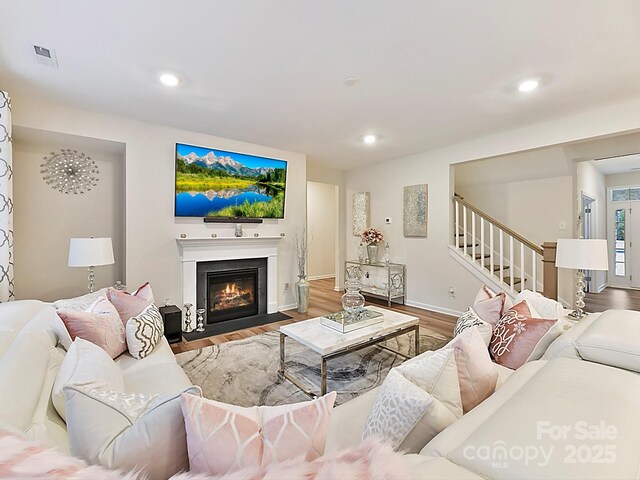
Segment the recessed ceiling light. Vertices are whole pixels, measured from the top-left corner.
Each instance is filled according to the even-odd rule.
[[[356,77],[348,77],[344,79],[344,85],[352,87],[357,85],[360,83],[360,79]]]
[[[160,75],[159,79],[162,84],[166,86],[173,87],[177,86],[180,82],[180,80],[176,75],[169,73],[164,73]]]
[[[377,139],[376,135],[370,134],[363,136],[363,140],[365,144],[370,144],[368,145],[374,144],[377,140]]]
[[[535,90],[539,85],[539,81],[535,79],[527,79],[529,80],[522,81],[518,86],[518,90],[521,92],[529,92]]]

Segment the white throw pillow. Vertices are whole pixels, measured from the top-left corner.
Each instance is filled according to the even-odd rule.
[[[404,377],[395,367],[389,373],[382,384],[379,394],[369,415],[363,433],[363,439],[374,435],[389,444],[396,450],[409,453],[418,453],[433,437],[458,419],[440,401]]]
[[[530,290],[524,290],[515,297],[514,304],[517,304],[524,300],[526,300],[530,306],[534,308],[540,318],[547,319],[562,319],[564,309],[560,303],[552,299],[550,299],[537,292],[534,292]]]
[[[102,288],[100,290],[76,297],[67,299],[61,299],[54,302],[51,304],[58,310],[63,310],[84,311],[100,297],[106,297],[107,288]]]
[[[66,420],[64,388],[67,384],[79,387],[101,389],[117,392],[124,392],[124,381],[120,370],[109,355],[100,347],[79,337],[74,340],[64,358],[58,372],[52,391],[52,402],[59,415]]]
[[[189,466],[184,422],[179,398],[183,392],[201,395],[200,387],[190,387],[172,394],[152,395],[133,395],[105,390],[68,385],[65,389],[68,434],[71,453],[91,464],[98,464],[110,469],[133,470],[140,470],[151,480],[166,479],[181,471],[187,470]]]
[[[130,318],[127,322],[125,327],[127,344],[129,352],[135,359],[141,359],[147,356],[152,352],[164,333],[164,323],[159,311],[155,304],[152,303],[138,315]]]
[[[463,410],[454,348],[443,348],[436,351],[424,353],[405,362],[394,369],[412,383],[433,396],[445,405],[456,418],[461,418]]]
[[[454,329],[454,337],[459,335],[465,330],[476,326],[487,347],[489,346],[493,332],[493,328],[491,324],[482,320],[474,310],[470,306],[467,311],[460,316]]]

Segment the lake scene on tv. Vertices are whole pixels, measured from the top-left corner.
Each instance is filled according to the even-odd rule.
[[[176,144],[176,184],[175,215],[179,217],[279,218],[284,218],[284,206],[287,162],[279,160],[183,144]]]

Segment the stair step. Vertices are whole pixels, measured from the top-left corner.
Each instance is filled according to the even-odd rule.
[[[479,243],[473,244],[470,243],[466,245],[467,247],[468,248],[472,248],[475,244],[475,247],[479,247]],[[459,242],[458,247],[459,248],[464,248],[464,243],[460,244]]]
[[[517,285],[521,283],[522,281],[523,280],[519,277],[514,277],[514,285]],[[503,281],[508,285],[512,284],[511,283],[511,277],[504,277]],[[526,283],[526,278],[525,281]]]
[[[475,260],[479,260],[483,258],[486,259],[486,258],[490,258],[490,254],[483,254],[485,255],[480,254],[476,254],[475,256]],[[468,253],[469,256],[472,256],[471,253]]]
[[[501,270],[500,265],[495,265],[494,263],[493,272],[498,272]],[[504,265],[502,269],[505,270],[509,269],[510,268],[508,265]],[[485,265],[486,270],[490,270],[490,265]]]

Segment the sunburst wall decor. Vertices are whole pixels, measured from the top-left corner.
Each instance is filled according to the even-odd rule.
[[[99,170],[96,162],[86,155],[75,150],[67,149],[61,149],[60,153],[51,152],[49,156],[43,157],[44,163],[41,164],[41,173],[44,181],[54,189],[65,194],[83,194],[96,186],[99,179]]]

